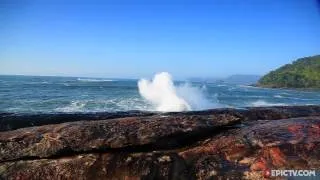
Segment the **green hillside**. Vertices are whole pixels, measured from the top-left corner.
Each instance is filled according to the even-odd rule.
[[[307,57],[298,59],[291,64],[285,65],[269,73],[261,78],[258,83],[258,86],[264,87],[279,88],[320,88],[320,55],[315,56]]]

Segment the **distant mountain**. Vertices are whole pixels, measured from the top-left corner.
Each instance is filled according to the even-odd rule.
[[[320,88],[320,55],[316,55],[318,56],[313,56],[301,58],[295,61],[291,64],[285,65],[273,71],[262,77],[259,81],[257,85],[262,87],[281,88]]]
[[[247,85],[256,84],[260,78],[262,76],[254,75],[232,75],[224,79],[220,80],[220,81],[231,84],[236,84]]]

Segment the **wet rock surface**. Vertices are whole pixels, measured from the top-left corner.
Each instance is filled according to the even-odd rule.
[[[239,110],[229,109],[212,110],[195,112],[157,114],[155,113],[110,119],[106,118],[84,119],[62,123],[56,123],[40,126],[28,127],[0,132],[0,179],[156,179],[264,179],[264,173],[271,169],[311,169],[320,170],[320,106],[301,106],[299,107],[282,107],[252,108]],[[14,121],[5,121],[9,124]]]

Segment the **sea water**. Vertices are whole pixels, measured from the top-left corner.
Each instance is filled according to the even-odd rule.
[[[107,112],[136,110],[149,111],[186,111],[228,107],[237,108],[256,106],[311,105],[320,105],[320,91],[308,91],[277,89],[271,89],[232,84],[203,82],[173,81],[172,77],[167,73],[161,73],[156,75],[153,79],[143,79],[139,80],[125,79],[91,78],[69,77],[19,76],[0,76],[0,112],[33,113],[85,112]]]

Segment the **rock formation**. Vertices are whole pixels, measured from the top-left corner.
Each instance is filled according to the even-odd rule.
[[[109,116],[105,113],[95,114],[34,115],[34,125],[25,122],[33,116],[31,115],[2,114],[0,119],[2,123],[0,135],[0,178],[7,179],[214,179],[218,178],[241,179],[263,179],[267,171],[271,169],[309,169],[320,170],[320,106],[297,106],[289,107],[248,108],[239,110],[231,109],[220,109],[194,112],[168,113],[163,114],[138,112],[128,113],[128,117],[120,116]],[[43,123],[39,117],[46,119]],[[16,122],[20,126],[15,126]]]

